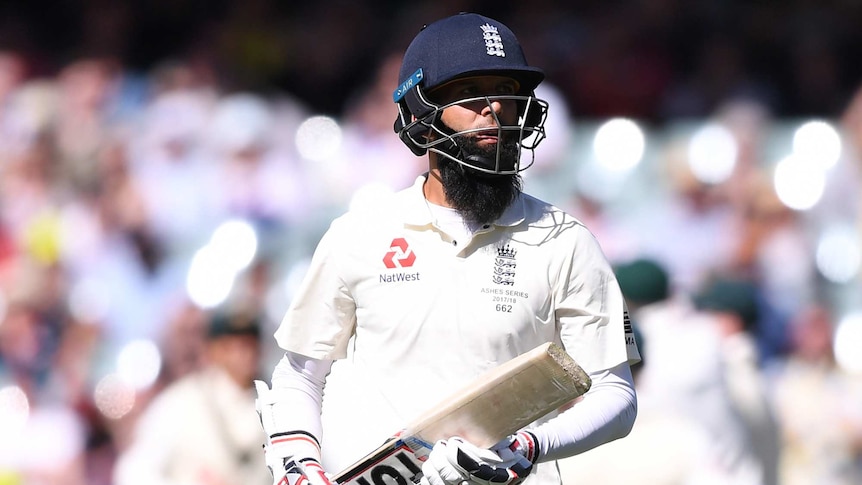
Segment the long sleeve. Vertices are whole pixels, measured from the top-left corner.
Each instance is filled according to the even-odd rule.
[[[319,444],[322,436],[321,413],[323,391],[326,377],[330,370],[333,361],[310,358],[287,351],[274,368],[272,380],[272,392],[276,398],[273,403],[271,412],[267,417],[262,417],[264,429],[269,436],[294,434],[301,435],[310,434],[316,442],[318,450],[312,451],[298,439],[295,454],[307,455],[319,460]]]
[[[626,363],[622,363],[614,368],[590,374],[593,386],[583,399],[551,420],[533,430],[537,437],[541,454],[539,460],[544,462],[563,458],[585,452],[602,444],[625,436],[632,430],[637,412],[637,401],[630,366]]]

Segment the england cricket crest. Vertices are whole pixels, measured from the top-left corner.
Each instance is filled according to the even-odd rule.
[[[517,250],[506,244],[497,247],[497,254],[495,258],[492,280],[495,284],[510,286],[514,285],[514,281],[516,264],[516,256]]]
[[[487,23],[481,26],[480,26],[483,32],[483,37],[485,44],[487,54],[493,56],[506,57],[503,46],[502,38],[499,34],[498,28]]]

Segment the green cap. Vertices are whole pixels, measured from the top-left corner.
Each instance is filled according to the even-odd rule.
[[[736,314],[743,322],[746,328],[750,328],[754,326],[759,318],[759,306],[757,298],[757,287],[751,282],[743,279],[739,279],[722,277],[714,279],[705,284],[702,289],[695,294],[693,299],[696,307],[701,310],[715,311]]]
[[[207,333],[207,337],[212,339],[224,336],[239,336],[244,335],[260,337],[261,326],[259,320],[256,315],[240,312],[218,312],[211,318]]]
[[[623,295],[628,301],[638,304],[648,304],[668,299],[670,292],[670,287],[668,273],[659,263],[650,259],[642,258],[616,266],[615,273]]]

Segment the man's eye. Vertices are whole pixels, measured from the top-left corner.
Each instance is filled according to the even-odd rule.
[[[497,90],[497,94],[504,95],[511,95],[515,94],[515,89],[514,85],[508,84],[504,84],[506,85],[502,85],[498,86]]]
[[[466,97],[474,97],[478,95],[478,89],[474,86],[467,86],[469,87],[465,87],[461,90],[460,94],[465,96]]]

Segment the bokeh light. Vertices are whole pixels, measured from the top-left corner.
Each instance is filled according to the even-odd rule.
[[[862,252],[860,252],[860,242],[857,232],[852,226],[844,225],[828,227],[820,237],[817,243],[815,260],[818,271],[828,280],[835,283],[847,283],[857,276],[862,262]]]
[[[120,351],[117,358],[117,374],[119,378],[137,390],[145,389],[153,384],[157,378],[161,369],[162,358],[158,347],[153,341],[145,339],[139,339],[126,344]]]
[[[732,133],[722,125],[716,124],[708,124],[697,130],[690,140],[688,147],[688,162],[693,175],[701,182],[711,184],[718,184],[728,179],[733,172],[737,162],[738,150],[737,143]]]
[[[590,160],[578,167],[575,184],[579,193],[591,200],[604,203],[611,202],[619,196],[622,190],[626,178],[627,172],[609,170],[603,165],[594,160]]]
[[[233,268],[223,262],[221,252],[208,245],[197,251],[193,257],[186,279],[186,291],[193,303],[204,309],[216,307],[227,299],[233,287],[236,274]]]
[[[820,167],[793,156],[787,156],[776,165],[773,181],[776,193],[782,203],[791,209],[802,211],[812,208],[819,202],[824,192],[826,181],[825,173]]]
[[[601,166],[611,171],[629,171],[638,165],[643,158],[645,150],[645,136],[642,130],[634,121],[624,118],[614,118],[602,124],[596,132],[593,143],[593,150],[596,159]]]
[[[95,386],[93,397],[93,401],[97,409],[107,418],[116,420],[121,418],[126,415],[133,409],[136,399],[135,389],[117,374],[112,373],[105,376]]]
[[[855,313],[842,318],[838,323],[835,331],[833,344],[836,361],[841,368],[848,372],[856,374],[862,374],[862,352],[858,352],[862,345],[862,313]]]
[[[0,431],[0,439],[5,438],[12,438],[26,426],[30,411],[29,401],[26,395],[22,389],[15,385],[12,385],[0,388]]]
[[[296,147],[301,156],[309,160],[319,161],[328,159],[339,152],[342,142],[342,129],[336,120],[327,116],[312,116],[300,124],[296,136]]]
[[[255,258],[258,246],[258,236],[252,225],[246,221],[237,219],[224,222],[217,227],[207,244],[196,252],[192,259],[186,280],[186,290],[191,300],[201,308],[213,308],[224,302],[229,296],[238,273],[247,268]]]
[[[841,138],[837,130],[829,123],[819,120],[813,120],[805,123],[795,130],[792,143],[794,155],[800,159],[818,166],[822,169],[828,169],[835,165],[841,156],[842,148]]]
[[[223,223],[217,227],[212,236],[209,245],[217,254],[222,263],[234,271],[240,271],[246,268],[254,259],[258,246],[258,238],[255,230],[251,224],[243,220],[231,220]]]

